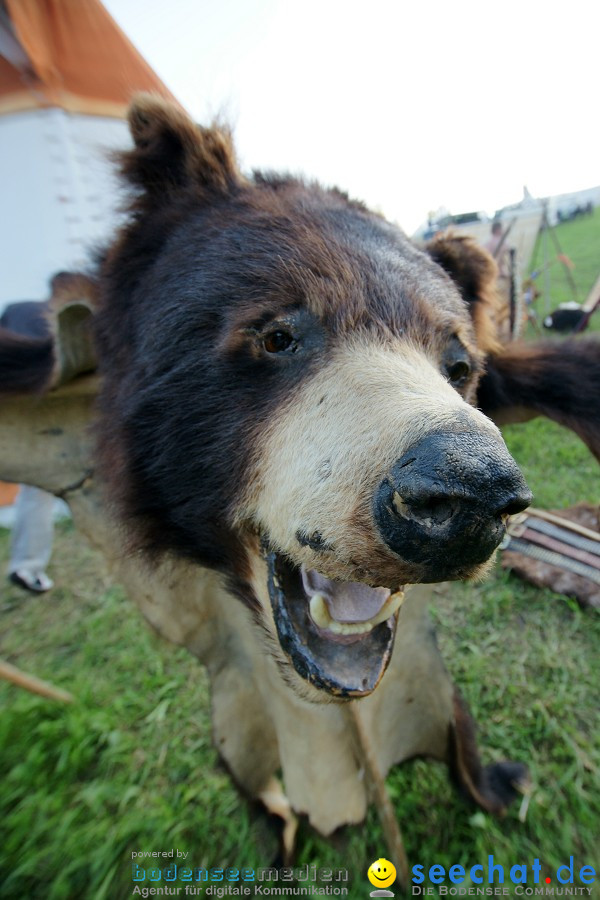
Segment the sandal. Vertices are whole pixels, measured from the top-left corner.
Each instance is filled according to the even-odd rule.
[[[34,593],[43,593],[49,590],[53,587],[53,581],[43,572],[39,572],[35,573],[25,569],[19,569],[9,574],[9,580],[14,584]]]

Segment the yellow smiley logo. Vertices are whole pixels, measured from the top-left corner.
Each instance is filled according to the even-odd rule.
[[[378,888],[387,888],[396,880],[396,870],[393,864],[388,859],[380,858],[371,864],[368,870],[368,878],[371,884]]]

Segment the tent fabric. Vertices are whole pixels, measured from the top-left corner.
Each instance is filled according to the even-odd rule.
[[[0,45],[0,114],[49,107],[58,107],[73,113],[122,118],[135,91],[150,91],[177,102],[98,0],[0,0],[0,30],[4,38]],[[2,52],[1,48],[9,45],[14,38],[24,54]]]

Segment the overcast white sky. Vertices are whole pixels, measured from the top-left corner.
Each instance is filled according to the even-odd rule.
[[[377,208],[412,232],[431,211],[443,205],[455,213],[478,209],[493,213],[496,208],[521,198],[525,183],[535,197],[592,187],[600,183],[599,121],[600,91],[600,4],[595,0],[524,0],[493,3],[464,0],[360,0],[103,0],[106,7],[175,95],[198,121],[206,122],[222,111],[234,126],[240,157],[245,168],[272,168],[304,174],[341,187]]]

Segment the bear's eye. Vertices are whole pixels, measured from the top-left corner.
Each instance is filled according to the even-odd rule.
[[[288,332],[281,329],[277,329],[265,335],[262,340],[264,349],[269,353],[280,353],[291,350],[293,352],[296,348],[297,343],[293,336]]]
[[[473,368],[472,361],[466,348],[455,334],[454,334],[448,342],[442,357],[442,371],[454,389],[459,390],[463,388],[471,375]]]
[[[457,360],[457,361],[449,365],[447,369],[448,378],[452,384],[461,384],[469,376],[471,369],[469,363],[464,360]]]

